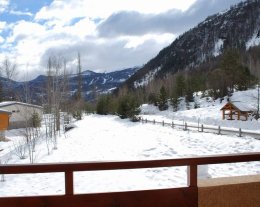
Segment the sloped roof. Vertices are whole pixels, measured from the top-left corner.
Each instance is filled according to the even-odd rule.
[[[13,114],[11,112],[4,110],[0,109],[0,113],[2,113]]]
[[[233,108],[240,111],[244,112],[255,111],[255,108],[251,107],[244,103],[240,102],[229,102],[225,104],[220,110],[223,110],[226,106],[227,105],[229,104],[232,105]]]
[[[38,108],[42,109],[43,107],[42,106],[30,104],[21,102],[11,101],[8,101],[4,102],[0,102],[0,108],[3,107],[13,105],[22,105],[31,107]]]

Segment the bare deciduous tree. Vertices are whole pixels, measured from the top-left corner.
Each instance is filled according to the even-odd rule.
[[[49,154],[50,152],[49,144],[53,142],[53,149],[57,149],[58,142],[57,138],[60,134],[61,126],[61,109],[67,104],[68,100],[68,81],[66,65],[66,61],[61,57],[53,56],[49,57],[47,67],[47,77],[46,96],[45,107],[48,115],[45,116],[46,138],[46,143]],[[68,106],[66,106],[66,107],[69,112]]]
[[[15,95],[14,91],[12,91],[11,84],[12,79],[17,73],[17,67],[15,63],[12,63],[8,57],[6,57],[2,62],[0,66],[0,74],[4,77],[5,77],[7,81],[6,84],[7,84],[6,89],[7,98],[11,100],[14,99]]]

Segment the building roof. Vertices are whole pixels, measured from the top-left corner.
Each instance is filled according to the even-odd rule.
[[[0,108],[7,106],[14,105],[20,105],[27,106],[31,107],[38,108],[42,109],[43,107],[42,106],[30,104],[21,102],[13,101],[7,101],[5,102],[0,102]]]
[[[11,112],[4,110],[0,109],[0,113],[13,114]]]
[[[225,104],[220,110],[224,110],[224,109],[227,105],[231,105],[235,110],[240,110],[238,111],[246,112],[255,111],[256,109],[249,106],[244,103],[240,102],[229,102]]]

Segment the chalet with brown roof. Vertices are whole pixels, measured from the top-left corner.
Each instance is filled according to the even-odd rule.
[[[253,113],[255,110],[252,108],[251,108],[240,102],[228,102],[220,109],[222,112],[222,119],[233,120],[248,120],[249,115]]]

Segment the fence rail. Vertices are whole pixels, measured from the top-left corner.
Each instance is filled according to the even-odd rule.
[[[135,161],[113,162],[99,162],[77,163],[42,164],[12,165],[0,165],[0,174],[7,174],[40,173],[45,173],[64,172],[65,176],[65,195],[36,196],[22,197],[0,197],[0,206],[7,207],[31,207],[36,206],[55,207],[59,206],[66,207],[89,207],[128,207],[132,206],[139,207],[171,207],[175,207],[179,206],[186,207],[198,207],[197,165],[228,163],[243,162],[260,161],[260,153],[245,153],[243,154],[238,154],[196,157],[176,159],[157,160]],[[188,166],[187,174],[188,186],[181,188],[164,189],[156,190],[148,190],[121,192],[86,194],[74,194],[74,184],[73,173],[79,171],[89,171],[135,169],[148,168],[171,167],[175,166]]]
[[[199,132],[211,132],[224,135],[233,134],[238,136],[241,137],[244,135],[247,135],[259,140],[260,140],[260,133],[254,132],[247,130],[243,130],[240,128],[236,129],[238,130],[230,129],[225,128],[227,127],[215,126],[210,126],[202,124],[198,124],[188,125],[187,122],[182,121],[184,122],[182,124],[172,121],[171,123],[163,121],[150,120],[142,118],[141,117],[141,122],[144,123],[161,124],[159,125],[165,126],[169,126],[173,128],[176,127],[186,130],[191,129],[196,130]]]

